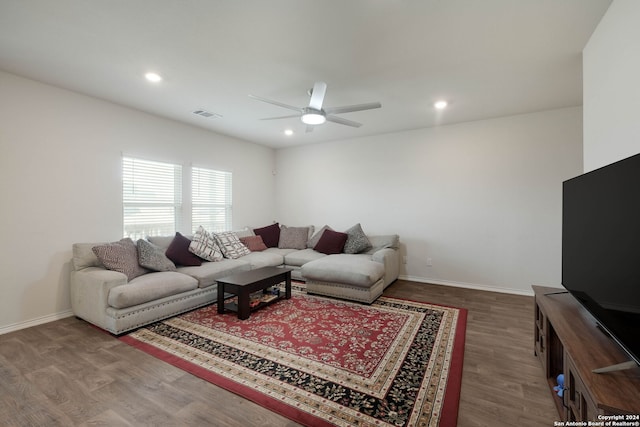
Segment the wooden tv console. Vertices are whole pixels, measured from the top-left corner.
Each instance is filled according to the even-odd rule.
[[[629,356],[603,331],[597,327],[595,320],[572,295],[560,289],[533,285],[535,296],[535,327],[534,350],[543,367],[555,403],[562,421],[603,421],[605,415],[622,415],[621,421],[640,422],[640,367],[599,374],[593,373],[592,370],[629,361]],[[564,374],[564,397],[559,397],[553,388],[556,384],[556,379],[559,374]]]

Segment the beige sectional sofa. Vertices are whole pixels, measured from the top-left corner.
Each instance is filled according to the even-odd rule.
[[[367,236],[371,244],[370,249],[356,254],[343,253],[326,255],[309,247],[301,249],[270,247],[264,250],[251,252],[235,259],[226,258],[215,262],[203,261],[200,266],[177,266],[175,271],[148,272],[129,280],[126,274],[105,268],[92,249],[102,243],[77,243],[73,245],[73,256],[70,288],[72,309],[76,316],[114,334],[118,334],[215,302],[217,298],[217,279],[240,272],[267,266],[280,266],[293,268],[292,278],[307,282],[307,292],[370,303],[380,296],[385,287],[397,279],[400,265],[399,240],[397,235]],[[167,248],[174,237],[148,237],[149,242],[163,249]],[[250,229],[237,232],[239,236],[254,234]]]

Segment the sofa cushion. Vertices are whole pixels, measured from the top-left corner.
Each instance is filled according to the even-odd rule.
[[[368,236],[368,238],[372,244],[372,248],[367,251],[366,254],[372,254],[381,249],[390,248],[399,249],[399,237],[396,233],[392,235],[388,235]]]
[[[166,256],[163,249],[143,239],[139,239],[137,242],[138,256],[138,261],[141,266],[153,271],[175,271],[177,266],[169,259]]]
[[[268,253],[273,253],[279,255],[284,258],[288,254],[296,252],[298,250],[292,249],[283,249],[279,248],[275,247],[277,248],[268,248],[268,249],[264,251]]]
[[[232,230],[238,237],[239,238],[254,236],[255,236],[255,234],[252,229],[248,227],[244,227],[244,228],[237,230]]]
[[[242,256],[247,255],[251,252],[239,239],[237,235],[233,232],[223,232],[221,233],[217,233],[214,235],[216,239],[217,243],[221,250],[225,258],[232,259],[236,259]]]
[[[317,251],[326,254],[337,254],[342,252],[346,241],[348,237],[347,233],[343,233],[330,230],[326,229],[323,233],[318,242],[313,248]]]
[[[72,246],[72,254],[73,256],[72,261],[75,272],[89,267],[104,267],[92,249],[95,246],[106,244],[108,242],[102,242],[98,243],[74,243]]]
[[[307,242],[309,238],[309,227],[288,227],[282,224],[279,239],[278,248],[287,249],[305,249]]]
[[[163,249],[166,251],[166,250],[172,242],[174,240],[175,236],[169,235],[171,236],[147,236],[146,240]]]
[[[95,246],[92,249],[96,256],[107,269],[120,272],[125,274],[129,281],[148,272],[147,269],[139,265],[138,260],[138,254],[136,244],[129,238],[124,238],[119,241]]]
[[[367,250],[371,248],[372,246],[369,240],[365,234],[362,228],[360,223],[358,223],[344,232],[349,235],[344,246],[344,253],[351,254],[356,254]]]
[[[223,259],[223,254],[218,245],[214,236],[203,227],[199,226],[188,248],[190,252],[202,259],[209,261],[219,261]]]
[[[178,232],[176,232],[175,236],[165,253],[167,257],[177,265],[186,266],[198,266],[202,264],[202,259],[189,251],[189,247],[192,241]]]
[[[316,251],[312,249],[306,248],[308,249],[294,251],[289,254],[285,255],[284,259],[284,263],[288,266],[294,266],[296,267],[301,266],[308,262],[321,258],[326,257],[327,255]]]
[[[195,289],[197,288],[198,282],[193,278],[177,272],[153,272],[136,278],[124,285],[115,286],[109,291],[108,302],[111,307],[118,308],[125,308]]]
[[[255,235],[259,235],[262,237],[264,242],[267,247],[278,247],[280,232],[280,228],[279,223],[275,223],[268,226],[257,228],[253,230]]]
[[[178,272],[188,275],[194,278],[198,281],[198,287],[203,288],[210,286],[216,283],[216,279],[249,270],[250,268],[250,263],[238,259],[225,259],[218,262],[203,262],[202,265],[197,267],[193,266],[178,267]]]
[[[283,256],[274,252],[261,251],[259,252],[253,252],[248,255],[242,257],[241,260],[250,264],[252,270],[253,269],[269,266],[279,266],[283,264]]]
[[[240,241],[252,252],[257,252],[262,251],[268,249],[264,242],[261,236],[247,236],[245,237],[239,237]]]
[[[333,229],[327,225],[325,225],[321,228],[314,234],[310,238],[307,243],[307,247],[313,249],[317,244],[325,230],[332,230],[333,232]]]
[[[384,274],[384,268],[383,264],[371,260],[369,256],[360,254],[334,254],[304,264],[301,268],[301,274],[305,279],[335,283],[341,283],[364,287],[369,287],[375,284]]]

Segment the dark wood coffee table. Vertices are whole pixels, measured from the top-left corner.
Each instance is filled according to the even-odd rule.
[[[285,296],[281,297],[269,302],[270,303],[282,298],[291,299],[291,273],[292,269],[288,268],[270,267],[265,267],[217,279],[218,293],[217,310],[220,315],[225,312],[225,302],[230,296],[225,297],[225,293],[229,293],[232,296],[237,296],[238,301],[237,306],[237,310],[238,318],[242,320],[249,318],[251,309],[250,304],[250,294],[257,291],[285,282]],[[261,303],[258,307],[265,305]]]

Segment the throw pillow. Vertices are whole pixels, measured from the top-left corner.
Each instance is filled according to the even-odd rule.
[[[323,233],[318,242],[314,247],[314,250],[328,255],[333,254],[338,254],[342,252],[346,241],[348,237],[347,233],[343,233],[330,230],[326,229]]]
[[[324,225],[320,230],[311,237],[307,243],[307,247],[310,248],[314,248],[317,244],[325,230],[332,230],[333,232],[333,229],[327,225]]]
[[[263,241],[267,247],[278,247],[280,232],[279,222],[271,225],[259,228],[253,230],[256,235],[260,235],[263,239]]]
[[[139,239],[137,242],[138,257],[138,261],[141,266],[154,271],[175,271],[177,266],[169,259],[166,256],[162,248],[143,239]]]
[[[215,236],[217,243],[225,257],[231,259],[235,259],[240,257],[246,255],[250,254],[250,250],[242,243],[234,232],[224,232],[222,233],[216,233]]]
[[[177,265],[188,266],[200,266],[202,263],[202,259],[189,251],[191,240],[184,236],[178,232],[176,232],[175,236],[165,253],[167,257]]]
[[[96,256],[107,269],[120,272],[126,275],[129,281],[148,272],[148,270],[138,264],[138,255],[136,245],[130,238],[124,238],[117,242],[107,243],[108,244],[94,246],[92,250]]]
[[[348,254],[356,254],[367,250],[372,247],[371,243],[364,232],[362,228],[360,223],[358,223],[344,232],[348,234],[348,238],[345,244],[344,248],[344,252]]]
[[[189,246],[189,251],[199,257],[209,261],[219,261],[223,259],[223,255],[216,242],[214,236],[201,226],[199,226]]]
[[[247,236],[245,237],[239,237],[240,241],[252,252],[262,251],[267,249],[267,246],[265,245],[261,236]]]
[[[279,239],[278,248],[287,249],[305,249],[309,236],[309,227],[288,227],[282,224]]]

